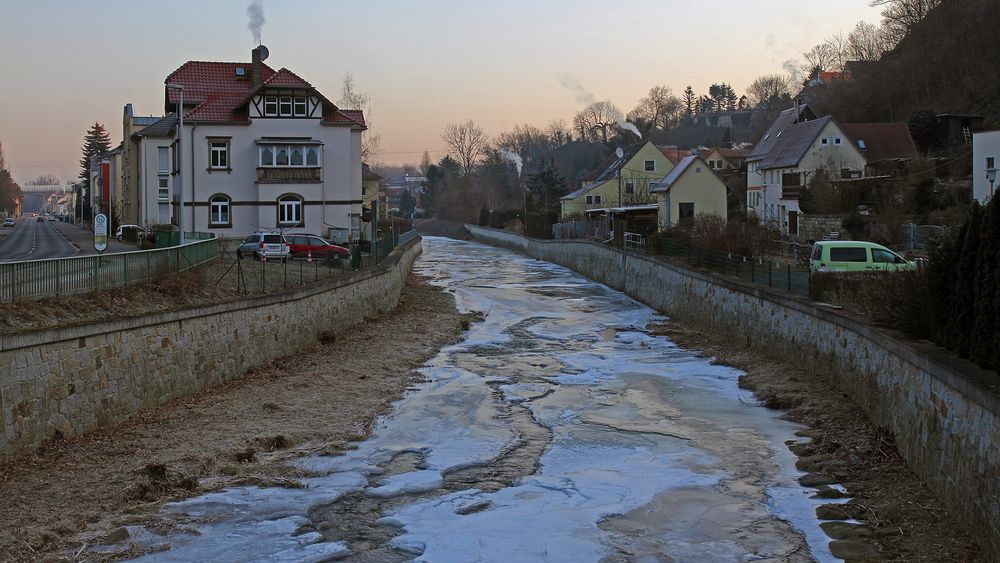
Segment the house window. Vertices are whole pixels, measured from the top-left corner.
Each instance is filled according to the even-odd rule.
[[[158,184],[157,199],[160,201],[169,201],[170,197],[168,176],[166,174],[162,174],[158,176]]]
[[[216,195],[209,199],[210,209],[209,224],[213,226],[231,226],[231,220],[230,211],[231,203],[229,197],[222,195]]]
[[[226,140],[221,141],[210,141],[210,169],[230,169],[229,162],[229,147],[230,143]]]
[[[275,96],[264,96],[264,116],[278,116],[278,98]]]
[[[995,157],[987,157],[986,160],[986,168],[989,169],[994,169],[995,167]]]
[[[258,146],[259,167],[319,167],[319,159],[320,147],[316,145],[262,145]]]
[[[694,202],[689,202],[687,203],[679,203],[679,219],[681,220],[694,218]]]
[[[593,202],[593,196],[588,195],[587,197],[586,195],[586,203],[588,204],[592,204]]]
[[[835,138],[834,140],[834,144],[837,145],[841,145],[842,141],[842,139],[840,138]]]
[[[598,195],[594,196],[594,202],[595,204],[599,204],[602,203],[602,196]]]
[[[645,160],[644,163],[644,170],[647,172],[651,172],[655,171],[655,161],[653,160]]]
[[[283,226],[302,226],[302,199],[296,195],[285,195],[278,198],[278,225]]]
[[[715,167],[715,161],[713,160],[709,160],[708,163],[710,167],[710,168],[714,169]]]
[[[170,168],[170,148],[166,146],[157,147],[157,168],[158,172],[169,172]]]
[[[822,140],[821,138],[821,144],[824,145],[828,145],[828,140],[827,138],[823,138]]]
[[[307,99],[304,97],[295,97],[293,105],[294,105],[293,112],[295,116],[299,117],[303,117],[307,115]]]
[[[279,116],[293,116],[293,104],[292,97],[287,97],[283,96],[279,98]]]
[[[635,187],[634,182],[629,181],[631,182],[625,182],[624,187],[625,193],[628,194],[634,194],[635,190]]]

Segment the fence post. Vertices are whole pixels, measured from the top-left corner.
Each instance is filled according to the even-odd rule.
[[[751,282],[755,284],[755,268],[756,262],[754,258],[751,258]]]
[[[791,269],[790,265],[786,265],[787,273],[788,289],[790,292],[792,288],[791,283]]]
[[[768,263],[768,288],[773,287],[772,284],[772,262],[769,258]]]
[[[124,253],[122,257],[123,267],[122,271],[123,287],[128,285],[128,257],[129,257],[128,253]]]
[[[56,289],[55,293],[58,297],[61,292],[61,265],[62,261],[57,259],[56,264]]]

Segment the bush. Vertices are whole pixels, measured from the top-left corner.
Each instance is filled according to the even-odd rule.
[[[866,219],[861,215],[857,213],[853,213],[848,215],[843,219],[842,224],[843,228],[848,231],[852,239],[857,240],[864,240],[867,223]]]

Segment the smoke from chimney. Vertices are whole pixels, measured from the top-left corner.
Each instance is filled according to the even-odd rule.
[[[262,0],[252,0],[246,9],[248,20],[247,28],[252,33],[255,43],[260,44],[262,28],[266,20],[264,16],[263,9]]]
[[[505,149],[501,149],[500,154],[507,160],[514,164],[515,166],[518,177],[520,177],[523,164],[522,158],[517,154],[511,151]]]
[[[623,117],[619,117],[617,121],[618,127],[624,130],[629,131],[633,133],[641,140],[642,138],[642,134],[633,123],[626,121]]]

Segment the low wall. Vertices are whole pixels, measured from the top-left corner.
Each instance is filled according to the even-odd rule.
[[[724,277],[696,272],[641,255],[623,253],[612,247],[588,241],[545,241],[525,238],[510,232],[467,226],[477,240],[519,250],[535,258],[563,265],[688,323],[705,325],[728,334],[738,346],[748,345],[831,374],[836,383],[862,407],[875,425],[889,429],[902,456],[913,470],[996,559],[1000,559],[1000,435],[1000,391],[996,374],[982,370],[937,348],[903,341],[830,307]]]
[[[410,268],[422,249],[419,238],[400,247],[375,268],[294,291],[113,321],[0,336],[0,464],[34,450],[56,434],[67,437],[83,434],[108,424],[123,421],[143,409],[165,403],[171,399],[205,390],[313,343],[322,332],[341,329],[396,306]]]

